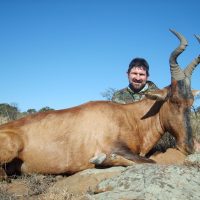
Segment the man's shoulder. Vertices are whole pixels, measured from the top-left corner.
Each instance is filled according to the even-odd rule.
[[[132,97],[130,95],[128,91],[128,90],[127,86],[126,88],[120,89],[115,92],[112,97],[112,101],[119,103],[120,103],[124,104],[130,101],[132,101]]]
[[[115,92],[114,91],[114,95],[120,95],[128,92],[128,87],[127,87],[120,89]]]
[[[123,96],[123,98],[128,96],[132,96],[130,94],[129,88],[127,87],[125,88],[123,88],[118,90],[113,94],[113,98],[119,97],[122,98]]]
[[[156,84],[151,81],[148,80],[147,82],[148,84],[148,91],[158,90],[159,89],[156,85]]]

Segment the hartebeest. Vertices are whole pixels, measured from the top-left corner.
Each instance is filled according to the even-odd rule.
[[[171,30],[180,40],[180,45],[172,53],[170,57],[170,67],[172,80],[170,86],[146,95],[147,98],[135,103],[123,105],[108,101],[97,101],[91,102],[75,107],[67,109],[34,114],[0,126],[0,164],[4,166],[5,171],[13,170],[17,170],[23,173],[41,173],[50,174],[73,173],[89,168],[93,168],[97,165],[102,166],[108,166],[121,165],[126,166],[142,162],[153,162],[145,156],[157,142],[166,131],[170,132],[177,139],[177,148],[184,153],[188,154],[193,151],[193,144],[192,131],[189,118],[190,108],[193,103],[194,97],[191,88],[190,80],[193,70],[200,62],[200,55],[182,71],[177,62],[177,58],[185,49],[187,45],[186,39],[180,34]],[[200,36],[196,37],[200,42]]]

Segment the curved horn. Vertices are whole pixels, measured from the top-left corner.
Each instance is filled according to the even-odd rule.
[[[184,36],[177,32],[171,29],[170,30],[180,41],[180,43],[178,47],[171,53],[169,61],[170,62],[170,66],[171,76],[172,80],[181,80],[185,78],[185,74],[184,73],[179,66],[177,62],[177,58],[185,49],[188,43],[187,42],[187,41]]]
[[[192,74],[192,73],[195,68],[200,62],[200,55],[192,61],[186,68],[184,71],[185,75],[190,78]],[[200,36],[198,35],[194,35],[197,39],[199,42],[200,44]]]

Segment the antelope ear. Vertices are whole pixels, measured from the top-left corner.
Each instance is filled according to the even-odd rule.
[[[149,99],[155,100],[158,101],[165,101],[167,98],[168,94],[168,90],[165,88],[166,89],[158,90],[146,93],[145,96]]]
[[[193,96],[197,96],[200,95],[200,90],[192,90],[192,92]]]

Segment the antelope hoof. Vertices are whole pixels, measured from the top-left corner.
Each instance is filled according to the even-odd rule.
[[[88,161],[93,164],[98,165],[102,164],[105,160],[106,158],[106,154],[102,153],[99,154],[93,157]]]

